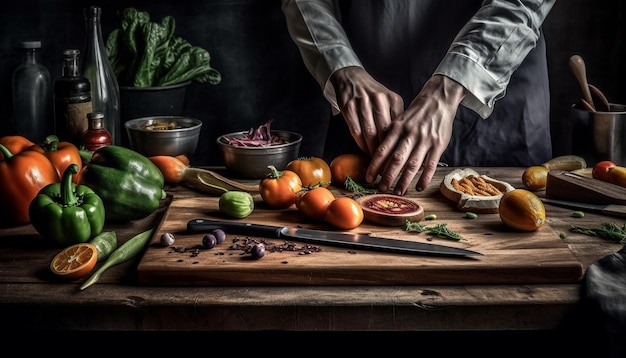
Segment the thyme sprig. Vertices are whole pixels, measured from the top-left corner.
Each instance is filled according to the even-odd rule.
[[[573,225],[570,227],[570,231],[575,232],[581,233],[590,236],[595,236],[600,237],[604,239],[610,240],[617,241],[621,244],[626,244],[626,223],[620,226],[613,222],[602,222],[599,228],[589,228],[589,227]]]
[[[448,228],[446,223],[441,223],[430,226],[407,220],[405,224],[404,230],[408,232],[424,232],[428,234],[435,235],[436,237],[454,240],[457,241],[466,240],[462,236]]]
[[[346,180],[344,182],[344,187],[348,190],[355,194],[357,197],[369,194],[374,194],[377,192],[374,190],[366,189],[366,188],[355,181],[349,176],[346,176]]]

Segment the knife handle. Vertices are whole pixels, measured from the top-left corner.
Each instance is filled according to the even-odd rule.
[[[250,235],[275,238],[280,238],[280,233],[283,227],[248,223],[228,221],[221,221],[202,219],[192,219],[187,224],[187,232],[209,232],[215,229],[221,229],[230,234],[243,235]]]

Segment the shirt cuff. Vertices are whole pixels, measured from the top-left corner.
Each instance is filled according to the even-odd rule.
[[[493,111],[493,108],[496,101],[504,96],[506,91],[506,87],[498,85],[497,81],[481,66],[466,55],[457,53],[449,53],[442,61],[439,65],[434,74],[444,75],[452,79],[460,84],[469,92],[460,104],[474,111],[483,118],[489,117]]]

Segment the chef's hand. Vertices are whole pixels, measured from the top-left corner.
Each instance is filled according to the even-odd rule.
[[[428,80],[420,92],[405,111],[392,121],[383,139],[373,155],[366,174],[366,180],[371,183],[380,175],[381,177],[378,187],[381,192],[387,192],[397,179],[393,193],[400,195],[404,195],[413,179],[417,174],[419,170],[423,170],[421,175],[416,185],[416,190],[420,191],[426,188],[435,173],[439,160],[449,143],[452,134],[453,122],[458,107],[466,93],[464,87],[445,76],[435,75]]]
[[[360,67],[345,67],[334,72],[330,79],[335,89],[338,105],[353,137],[360,149],[372,156],[384,137],[392,121],[401,114],[404,109],[404,103],[402,97],[387,88],[372,78],[370,74]]]

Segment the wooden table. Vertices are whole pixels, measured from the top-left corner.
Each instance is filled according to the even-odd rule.
[[[350,331],[399,332],[480,331],[534,331],[543,332],[555,330],[570,319],[579,300],[580,284],[481,285],[365,286],[176,287],[141,287],[134,282],[138,259],[110,268],[97,284],[83,291],[77,289],[81,282],[60,282],[52,278],[47,265],[58,249],[45,244],[30,225],[0,229],[0,319],[5,327],[24,330],[135,331],[228,331],[241,332],[272,331],[345,332]],[[547,205],[548,223],[558,233],[568,233],[563,240],[585,268],[597,260],[620,249],[623,245],[594,237],[569,232],[570,224],[597,226],[600,222],[616,219],[589,213],[583,218],[571,218],[572,210]],[[160,222],[167,206],[163,205],[148,218],[125,225],[107,225],[106,230],[115,230],[121,243],[136,234]],[[521,188],[522,168],[477,168],[477,170]],[[181,198],[204,195],[182,186],[168,186],[167,192]],[[452,168],[439,168],[431,185],[438,186],[444,176]]]

